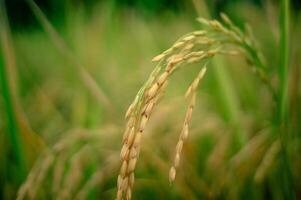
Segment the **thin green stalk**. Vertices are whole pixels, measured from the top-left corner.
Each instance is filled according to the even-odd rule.
[[[289,5],[289,0],[282,0],[281,3],[281,7],[280,28],[280,55],[279,76],[279,108],[279,112],[280,122],[283,123],[286,121],[288,109],[287,110],[288,96],[288,78],[289,56],[289,18],[290,14]]]
[[[238,100],[236,92],[228,72],[227,71],[222,58],[214,58],[212,61],[212,73],[216,83],[219,96],[224,101],[221,101],[223,110],[223,113],[224,119],[232,125],[234,129],[234,143],[238,149],[246,142],[246,136],[241,125],[240,120],[240,113],[239,100]]]
[[[22,150],[21,146],[21,142],[18,128],[18,124],[13,103],[12,98],[12,93],[9,82],[8,77],[8,59],[10,59],[9,55],[8,42],[7,22],[6,17],[4,1],[0,0],[0,41],[1,45],[0,50],[0,88],[1,88],[7,121],[7,131],[9,143],[11,146],[17,169],[18,176],[17,176],[19,180],[22,180],[25,174],[25,167]]]
[[[55,46],[61,55],[63,55],[72,65],[72,66],[76,68],[84,84],[91,93],[94,97],[95,96],[104,107],[112,112],[114,109],[109,98],[102,88],[99,86],[95,80],[82,64],[76,58],[73,53],[69,49],[63,39],[49,21],[45,15],[42,11],[34,1],[35,0],[27,0],[27,2],[30,8],[35,16],[42,26],[45,31],[49,36]]]
[[[5,113],[7,120],[7,131],[9,143],[11,144],[11,148],[13,152],[13,154],[15,158],[17,168],[19,168],[18,171],[21,175],[24,171],[23,167],[23,163],[21,147],[18,128],[16,118],[13,107],[11,99],[11,95],[10,90],[8,84],[7,76],[5,66],[2,59],[3,52],[0,52],[1,57],[0,62],[0,86],[2,93],[4,106],[5,108]],[[22,177],[22,175],[19,176]]]
[[[288,151],[288,117],[288,80],[289,58],[289,27],[290,9],[289,0],[282,0],[281,3],[280,29],[280,53],[279,51],[280,60],[278,72],[279,80],[279,93],[278,116],[278,122],[281,141],[282,148],[281,153],[282,157],[282,161],[281,165],[282,169],[281,176],[282,180],[281,181],[285,199],[295,199],[294,190],[293,177],[290,168],[290,161]]]

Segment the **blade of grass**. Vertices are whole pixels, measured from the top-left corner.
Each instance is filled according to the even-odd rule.
[[[1,46],[0,51],[1,49],[0,56],[0,85],[4,102],[7,120],[8,138],[14,156],[15,162],[17,169],[17,176],[18,182],[22,180],[25,176],[25,167],[21,144],[21,140],[20,137],[18,124],[13,101],[12,97],[13,93],[10,85],[8,76],[9,70],[8,68],[15,64],[11,63],[15,59],[11,59],[12,54],[9,43],[9,34],[7,28],[7,21],[4,1],[0,0],[0,28]]]
[[[280,45],[279,52],[280,60],[278,72],[279,82],[279,95],[278,118],[280,136],[281,140],[281,144],[282,148],[281,147],[282,162],[281,164],[283,171],[281,175],[283,192],[285,199],[296,199],[294,192],[293,183],[293,179],[292,174],[290,168],[290,161],[288,151],[289,140],[288,113],[288,80],[289,58],[289,37],[290,9],[290,5],[289,0],[282,0],[281,3],[280,29],[280,39],[279,43]]]
[[[281,7],[280,28],[280,50],[279,54],[280,58],[279,72],[279,93],[280,97],[279,106],[280,114],[279,112],[280,121],[283,122],[287,121],[287,117],[288,111],[287,107],[288,97],[288,79],[289,57],[289,17],[290,13],[289,8],[289,0],[282,0],[281,3]]]
[[[41,151],[46,146],[43,139],[33,131],[27,119],[25,112],[23,111],[18,93],[18,86],[17,65],[14,50],[12,43],[11,35],[5,8],[5,4],[2,0],[0,9],[1,14],[0,19],[0,26],[1,37],[0,41],[1,45],[0,50],[1,64],[1,86],[0,86],[3,91],[3,97],[6,111],[8,128],[8,133],[10,133],[8,138],[8,142],[9,146],[11,146],[16,164],[17,169],[16,180],[17,182],[22,181],[25,176],[26,171],[29,169]],[[14,170],[12,173],[15,174]]]

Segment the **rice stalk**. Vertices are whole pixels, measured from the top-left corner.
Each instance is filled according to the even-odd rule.
[[[281,144],[281,155],[282,159],[281,161],[282,175],[281,180],[284,197],[287,199],[295,199],[296,197],[294,191],[293,179],[291,169],[291,161],[289,156],[288,147],[288,142],[292,139],[290,135],[288,124],[289,114],[288,116],[289,109],[288,102],[289,98],[288,89],[288,83],[289,61],[290,47],[289,43],[290,37],[290,0],[282,0],[281,3],[280,27],[279,52],[279,56],[280,56],[278,72],[279,84],[279,89],[278,93],[279,97],[278,105],[277,122]]]
[[[1,44],[0,51],[1,49],[0,56],[0,85],[3,97],[7,118],[8,130],[8,138],[9,142],[12,146],[12,151],[16,165],[18,169],[18,177],[23,178],[25,174],[25,165],[22,150],[23,150],[20,139],[19,130],[16,113],[15,114],[15,110],[12,94],[13,93],[9,79],[9,67],[12,65],[8,63],[14,59],[10,59],[12,51],[9,47],[9,41],[8,36],[9,38],[7,27],[7,22],[4,1],[0,1],[0,34]]]
[[[23,181],[26,176],[26,173],[28,169],[39,154],[45,147],[44,140],[34,132],[28,122],[20,101],[18,83],[18,68],[17,61],[12,40],[12,36],[8,19],[7,17],[5,1],[0,0],[0,5],[0,75],[0,88],[2,92],[5,112],[7,124],[7,141],[11,149],[13,164],[14,168],[10,166],[8,172],[16,175],[12,175],[12,180],[7,180],[15,182],[18,186]],[[10,157],[8,151],[6,156]],[[11,165],[7,161],[8,166]]]
[[[123,144],[120,155],[121,159],[121,166],[117,181],[117,199],[131,199],[134,180],[134,172],[139,155],[141,144],[141,138],[154,108],[158,102],[158,98],[162,96],[166,84],[169,77],[184,64],[189,64],[197,62],[203,63],[218,55],[235,55],[242,52],[253,66],[254,72],[260,79],[267,78],[266,70],[262,60],[261,60],[254,43],[250,37],[246,35],[239,29],[227,18],[223,16],[225,23],[229,26],[225,26],[215,20],[209,20],[202,18],[198,18],[199,22],[205,25],[205,29],[191,32],[178,39],[171,47],[151,60],[158,63],[148,79],[138,92],[135,99],[128,109],[125,115],[127,122],[123,139]],[[195,83],[203,76],[205,71],[202,70],[199,77],[192,87],[189,87],[188,94],[191,92],[193,97],[190,103],[189,109],[187,112],[187,119],[183,126],[184,133],[181,135],[186,136],[189,121],[192,113],[192,109],[195,99]],[[170,183],[175,179],[176,171],[175,166],[179,165],[180,154],[183,145],[183,141],[180,137],[177,148],[174,165],[170,170]],[[272,95],[275,92],[271,91]]]
[[[52,183],[51,181],[52,186],[50,190],[51,192],[51,196],[60,199],[66,199],[71,198],[70,194],[81,184],[83,163],[80,161],[88,154],[95,153],[95,148],[90,146],[93,141],[99,141],[99,136],[94,134],[88,134],[81,131],[76,131],[58,141],[53,147],[46,150],[40,156],[31,170],[26,180],[20,188],[17,195],[17,200],[28,199],[37,199],[39,196],[39,192],[43,187],[46,181],[46,178],[51,175],[53,176]],[[70,163],[70,169],[65,174],[65,168],[67,163]],[[83,146],[74,152],[74,148],[83,142]]]
[[[53,194],[57,195],[59,190],[60,189],[63,176],[64,169],[65,167],[65,163],[67,159],[67,158],[66,154],[62,154],[58,156],[54,167],[54,171],[53,178],[52,183],[53,181],[52,190]]]
[[[74,199],[78,200],[85,199],[86,199],[87,196],[89,191],[103,179],[104,174],[103,170],[99,170],[101,171],[96,171],[91,177],[85,184],[76,194]]]
[[[281,15],[282,15],[280,19],[280,44],[279,51],[280,49],[279,56],[280,54],[279,75],[279,96],[280,94],[279,108],[280,112],[279,113],[281,123],[282,123],[286,120],[287,114],[288,91],[288,80],[289,58],[289,34],[290,12],[289,10],[290,4],[288,0],[282,0],[281,3]]]
[[[36,176],[35,180],[31,186],[29,188],[28,194],[31,199],[35,199],[38,192],[39,187],[43,184],[42,183],[46,177],[49,171],[49,169],[54,161],[55,157],[51,154],[47,156],[43,162],[40,167],[39,172]]]
[[[87,151],[91,151],[88,144],[87,144],[83,146],[74,154],[72,156],[70,159],[70,168],[66,174],[65,177],[64,182],[57,195],[57,199],[63,199],[61,200],[67,199],[71,199],[72,196],[71,196],[74,191],[74,190],[78,185],[83,177],[83,164],[81,161],[83,154]]]
[[[277,141],[274,141],[270,148],[268,149],[263,158],[259,166],[256,170],[255,174],[254,179],[256,182],[262,182],[264,179],[268,174],[280,150],[281,145],[279,140],[275,140]]]

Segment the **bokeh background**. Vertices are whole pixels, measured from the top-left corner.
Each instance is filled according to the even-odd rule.
[[[112,0],[34,0],[1,0],[0,9],[1,34],[0,63],[1,72],[0,106],[0,199],[15,199],[25,194],[25,199],[114,199],[116,194],[116,181],[120,165],[119,156],[125,123],[123,115],[154,67],[151,59],[169,47],[180,37],[188,32],[203,28],[195,19],[199,16],[220,19],[219,13],[224,12],[243,30],[245,22],[251,26],[267,64],[271,83],[276,89],[280,85],[277,76],[280,56],[279,41],[281,31],[279,26],[281,3],[276,0]],[[290,1],[289,59],[287,121],[285,127],[286,141],[285,154],[281,149],[282,141],[277,120],[277,106],[268,90],[251,71],[243,56],[231,57],[220,56],[209,63],[208,72],[198,90],[198,99],[191,127],[191,134],[184,148],[181,164],[175,183],[171,186],[168,181],[168,173],[184,117],[186,106],[184,92],[201,67],[196,64],[186,67],[172,77],[165,98],[156,109],[144,135],[140,157],[137,166],[136,180],[133,192],[133,199],[301,199],[301,147],[300,143],[301,115],[300,59],[301,53],[301,4],[299,0]]]

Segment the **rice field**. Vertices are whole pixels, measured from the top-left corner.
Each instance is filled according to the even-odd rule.
[[[301,118],[300,41],[301,27],[300,2],[287,0],[275,1],[211,1],[201,0],[181,1],[120,1],[116,0],[96,1],[41,1],[27,0],[22,3],[2,0],[0,4],[0,154],[0,199],[90,199],[244,199],[301,199]]]

